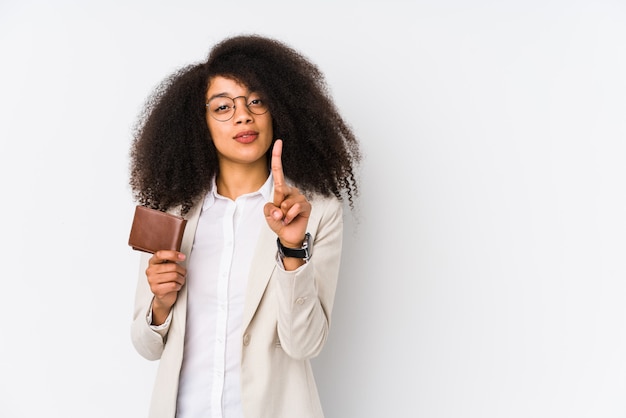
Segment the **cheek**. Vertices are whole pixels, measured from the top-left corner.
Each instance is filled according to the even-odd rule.
[[[207,114],[205,117],[205,121],[208,129],[211,135],[213,135],[213,131],[214,131],[211,120],[212,118]]]
[[[211,136],[214,140],[220,137],[222,131],[221,126],[218,122],[217,124],[216,121],[209,116],[206,117],[207,127]]]
[[[271,117],[267,117],[269,118],[265,121],[264,128],[265,132],[266,131],[268,136],[271,138],[273,138],[273,126]]]

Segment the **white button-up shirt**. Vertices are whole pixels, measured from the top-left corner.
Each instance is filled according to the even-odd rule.
[[[241,400],[240,367],[242,348],[242,319],[248,276],[261,228],[266,222],[263,211],[264,204],[271,200],[272,174],[257,192],[240,196],[235,201],[218,195],[215,184],[204,200],[187,269],[188,303],[183,363],[180,376],[177,406],[177,418],[243,418]]]

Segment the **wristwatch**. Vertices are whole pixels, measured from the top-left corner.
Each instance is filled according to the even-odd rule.
[[[303,259],[308,262],[310,258],[312,245],[311,240],[311,234],[307,232],[305,235],[304,241],[301,248],[292,248],[286,247],[282,245],[279,238],[277,238],[277,242],[278,252],[281,258],[288,257],[298,258]]]

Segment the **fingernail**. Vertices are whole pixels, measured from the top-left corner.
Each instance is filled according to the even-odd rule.
[[[276,210],[272,213],[273,218],[277,220],[281,219],[281,215],[280,211]]]

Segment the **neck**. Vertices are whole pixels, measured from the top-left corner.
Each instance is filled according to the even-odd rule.
[[[229,165],[220,165],[220,171],[216,179],[217,193],[234,201],[239,196],[257,191],[265,182],[269,174],[269,170],[266,164],[253,166]]]

